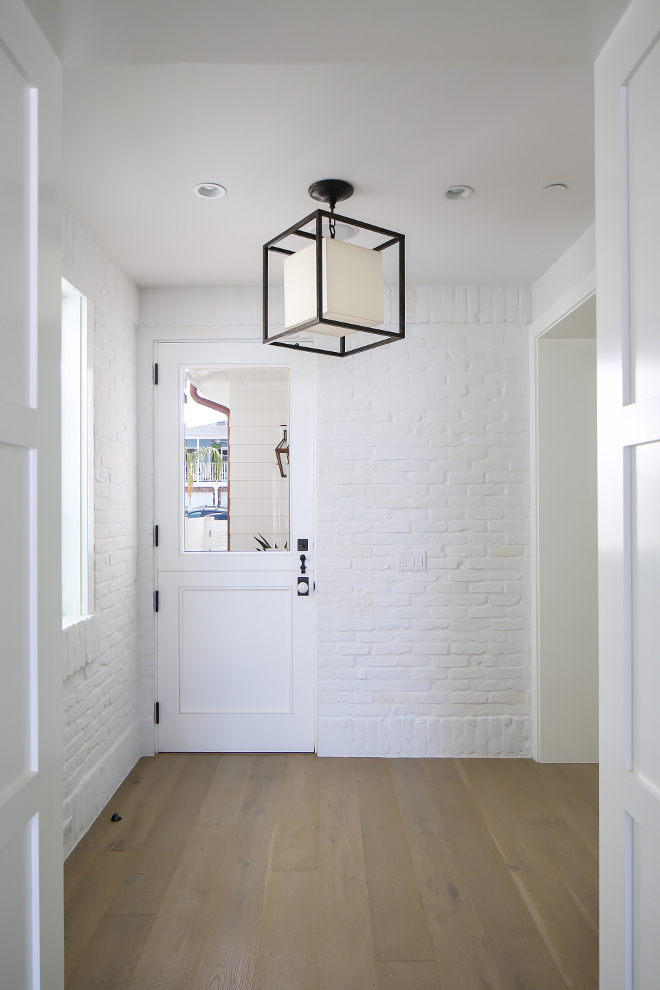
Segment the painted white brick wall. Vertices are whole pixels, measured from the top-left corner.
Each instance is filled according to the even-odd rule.
[[[72,849],[141,755],[137,711],[137,687],[138,671],[136,636],[137,600],[136,568],[137,554],[137,479],[136,326],[138,315],[138,294],[135,285],[110,259],[72,213],[65,214],[63,276],[86,296],[94,314],[94,525],[95,613],[92,618],[67,629],[63,634],[64,744],[64,818],[73,817],[73,832],[65,847],[65,856]]]
[[[320,755],[415,756],[518,756],[530,754],[529,413],[527,379],[527,331],[529,294],[515,290],[439,287],[409,292],[408,313],[420,321],[407,327],[406,341],[348,359],[317,359],[317,500],[318,746]],[[428,568],[422,572],[397,572],[397,553],[406,550],[426,550]],[[444,316],[445,323],[431,322],[432,316]]]
[[[407,289],[407,340],[348,359],[317,357],[317,575],[319,751],[322,755],[466,755],[520,756],[530,754],[529,420],[526,325],[531,317],[530,290],[515,286],[420,286]],[[143,619],[141,639],[145,746],[152,737],[153,632],[150,530],[153,520],[149,453],[152,435],[149,383],[152,339],[182,339],[182,329],[200,339],[259,336],[260,293],[257,288],[141,289],[140,298],[145,395],[141,410],[142,449]],[[415,548],[427,550],[428,564],[425,572],[396,572],[397,552]]]

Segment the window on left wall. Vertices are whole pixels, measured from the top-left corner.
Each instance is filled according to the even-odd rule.
[[[94,611],[93,554],[93,338],[89,324],[87,299],[74,287],[62,278],[61,422],[62,432],[61,494],[62,502],[62,603],[63,625],[67,625]]]

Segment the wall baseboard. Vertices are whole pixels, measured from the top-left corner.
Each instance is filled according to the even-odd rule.
[[[68,817],[72,818],[72,830],[64,848],[64,858],[66,858],[89,828],[141,756],[139,723],[135,720],[94,765],[91,770],[80,779],[71,793],[64,802],[64,821]]]
[[[491,757],[514,758],[531,756],[531,718],[527,716],[502,716],[474,717],[429,717],[319,718],[317,750],[320,757]]]

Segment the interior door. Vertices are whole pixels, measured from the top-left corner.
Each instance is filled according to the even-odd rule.
[[[156,563],[158,654],[158,744],[160,751],[256,752],[309,751],[315,750],[313,552],[313,355],[284,352],[285,356],[258,343],[158,343],[157,348],[156,523],[158,527]]]
[[[4,0],[0,7],[0,396],[0,633],[0,986],[13,990],[42,987],[55,990],[63,986],[61,720],[62,716],[59,426],[61,229],[58,184],[60,112],[60,65],[20,0]]]
[[[601,987],[606,990],[652,990],[660,981],[660,716],[660,291],[660,41],[660,5],[652,0],[634,0],[596,63],[597,247],[599,494],[601,864]]]

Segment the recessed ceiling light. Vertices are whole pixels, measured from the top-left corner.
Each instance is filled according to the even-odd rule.
[[[458,185],[451,186],[444,190],[443,194],[444,198],[451,200],[455,200],[467,198],[474,194],[474,189],[466,185],[460,184]]]
[[[198,184],[194,190],[197,195],[204,198],[220,198],[226,195],[226,189],[221,184],[210,182]]]
[[[567,185],[562,183],[555,183],[547,185],[542,191],[545,195],[550,197],[555,196],[562,194],[567,191]]]

